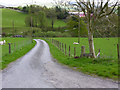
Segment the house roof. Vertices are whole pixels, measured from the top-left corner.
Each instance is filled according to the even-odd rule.
[[[75,15],[79,15],[79,17],[85,17],[85,16],[84,12],[69,12],[69,14]]]

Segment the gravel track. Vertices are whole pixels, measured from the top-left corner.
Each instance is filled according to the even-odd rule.
[[[80,72],[75,71],[69,68],[58,63],[52,58],[50,53],[48,44],[44,41],[39,39],[35,39],[35,40],[37,43],[35,47],[29,52],[24,56],[14,62],[11,63],[7,68],[2,71],[2,87],[5,88],[118,88],[118,84],[117,83],[110,80],[101,79],[97,77],[93,77],[88,75],[86,75]]]

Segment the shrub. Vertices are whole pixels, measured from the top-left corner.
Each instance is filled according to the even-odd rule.
[[[65,32],[64,33],[52,31],[47,31],[49,32],[39,32],[33,33],[33,36],[38,37],[70,37],[71,35],[69,33]]]

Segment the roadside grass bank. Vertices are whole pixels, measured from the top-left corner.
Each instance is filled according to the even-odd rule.
[[[44,39],[49,45],[51,54],[52,54],[53,58],[57,59],[59,63],[61,63],[70,67],[71,67],[71,68],[84,73],[89,75],[96,76],[94,77],[99,76],[105,79],[106,78],[112,79],[114,80],[118,80],[118,61],[117,59],[103,58],[98,59],[84,58],[80,58],[76,59],[72,57],[64,56],[66,55],[62,52],[55,46],[50,42]]]
[[[6,44],[2,46],[1,45],[0,47],[2,47],[2,68],[0,69],[3,69],[7,67],[9,63],[13,62],[14,61],[23,56],[28,52],[35,46],[36,42],[33,40],[33,42],[29,42],[31,41],[27,38],[3,38],[1,39],[6,40]],[[9,50],[8,43],[12,43],[11,46],[11,52],[9,55]],[[14,43],[17,43],[15,45],[17,46],[15,47],[14,48]]]

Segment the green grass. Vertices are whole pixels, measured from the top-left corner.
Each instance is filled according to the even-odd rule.
[[[28,14],[22,13],[23,12],[18,12],[13,10],[7,9],[2,9],[2,27],[13,27],[13,20],[14,22],[14,26],[17,27],[26,27],[25,23],[25,19]],[[55,20],[54,25],[54,27],[61,27],[66,26],[66,23],[62,20]],[[47,19],[48,26],[51,26],[51,19]]]
[[[7,67],[8,64],[14,61],[24,55],[34,47],[36,43],[34,40],[32,44],[31,41],[27,38],[4,38],[2,39],[7,41],[5,45],[1,46],[2,48],[2,68],[3,70],[6,66]],[[11,46],[11,54],[9,54],[9,47],[7,43],[12,43]],[[14,46],[14,44],[15,42],[16,44],[15,45],[17,46]]]
[[[26,32],[29,33],[27,32],[31,30],[31,28],[30,27],[26,27],[25,22],[26,15],[27,16],[29,15],[21,12],[18,12],[13,10],[7,9],[2,9],[2,32],[6,34],[10,34],[8,35],[13,34],[22,34]],[[57,28],[58,27],[62,27],[66,26],[66,23],[62,20],[55,20],[54,23],[54,27]],[[47,19],[47,25],[50,27],[51,26],[51,22],[52,20],[48,18]],[[39,28],[35,28],[34,26],[33,30],[40,30],[38,31],[42,30]],[[14,22],[14,30],[13,27],[13,20]]]
[[[54,28],[61,27],[63,27],[67,25],[63,20],[59,20],[58,19],[54,20]],[[51,24],[52,20],[48,18],[47,20],[48,26],[53,26]]]
[[[100,48],[101,53],[101,57],[108,58],[118,59],[117,58],[117,48],[118,38],[94,38],[95,51],[96,53],[97,54]],[[80,44],[78,45],[74,45],[73,42],[77,42],[78,40],[78,38],[72,38],[74,37],[70,38],[52,38],[59,41],[67,45],[67,51],[68,51],[68,47],[70,44],[71,48],[71,54],[73,57],[74,53],[74,47],[76,47],[76,52],[77,56],[80,56],[81,50],[81,46],[85,46],[85,49],[88,54],[89,52],[89,48],[88,39],[86,38],[80,38]],[[68,52],[66,53],[68,54]]]
[[[56,47],[52,44],[50,43],[52,42],[47,41],[49,45],[51,53],[54,58],[58,60],[58,62],[59,62],[72,68],[76,70],[81,71],[84,73],[92,75],[96,77],[97,76],[103,77],[104,78],[108,78],[116,80],[118,79],[118,63],[117,59],[109,58],[92,59],[88,58],[83,58],[75,59],[72,57],[64,56],[66,55],[62,52]],[[113,47],[113,44],[117,42],[117,38],[110,38],[110,42],[109,40],[108,42],[106,38],[100,38],[96,39],[95,37],[94,41],[97,41],[94,43],[100,47],[98,48],[103,48],[102,51],[103,52],[107,54],[108,55],[112,54],[115,50],[111,51],[106,51],[106,50],[110,50],[108,48],[112,49],[116,49],[116,47]],[[62,42],[67,43],[72,45],[73,41],[77,41],[77,38],[54,38]],[[85,45],[85,41],[87,44],[87,40],[82,39],[81,42],[82,45]],[[104,45],[101,44],[103,43]],[[115,55],[114,53],[113,56]],[[76,47],[78,47],[77,45]],[[96,50],[96,47],[95,48]],[[104,50],[105,48],[105,51]]]
[[[13,25],[13,20],[14,22],[15,27],[25,27],[25,22],[24,22],[27,15],[27,14],[19,12],[13,10],[7,9],[2,9],[2,27],[12,27]]]
[[[19,35],[23,35],[25,33],[29,34],[28,33],[28,31],[31,31],[31,28],[29,27],[16,27],[15,26],[14,31],[12,27],[4,27],[3,29],[2,27],[2,32],[6,34],[10,34],[14,35],[12,34]],[[38,30],[40,31],[41,29],[39,27],[39,29],[37,27],[37,31]],[[36,29],[36,28],[33,28],[35,29]]]

